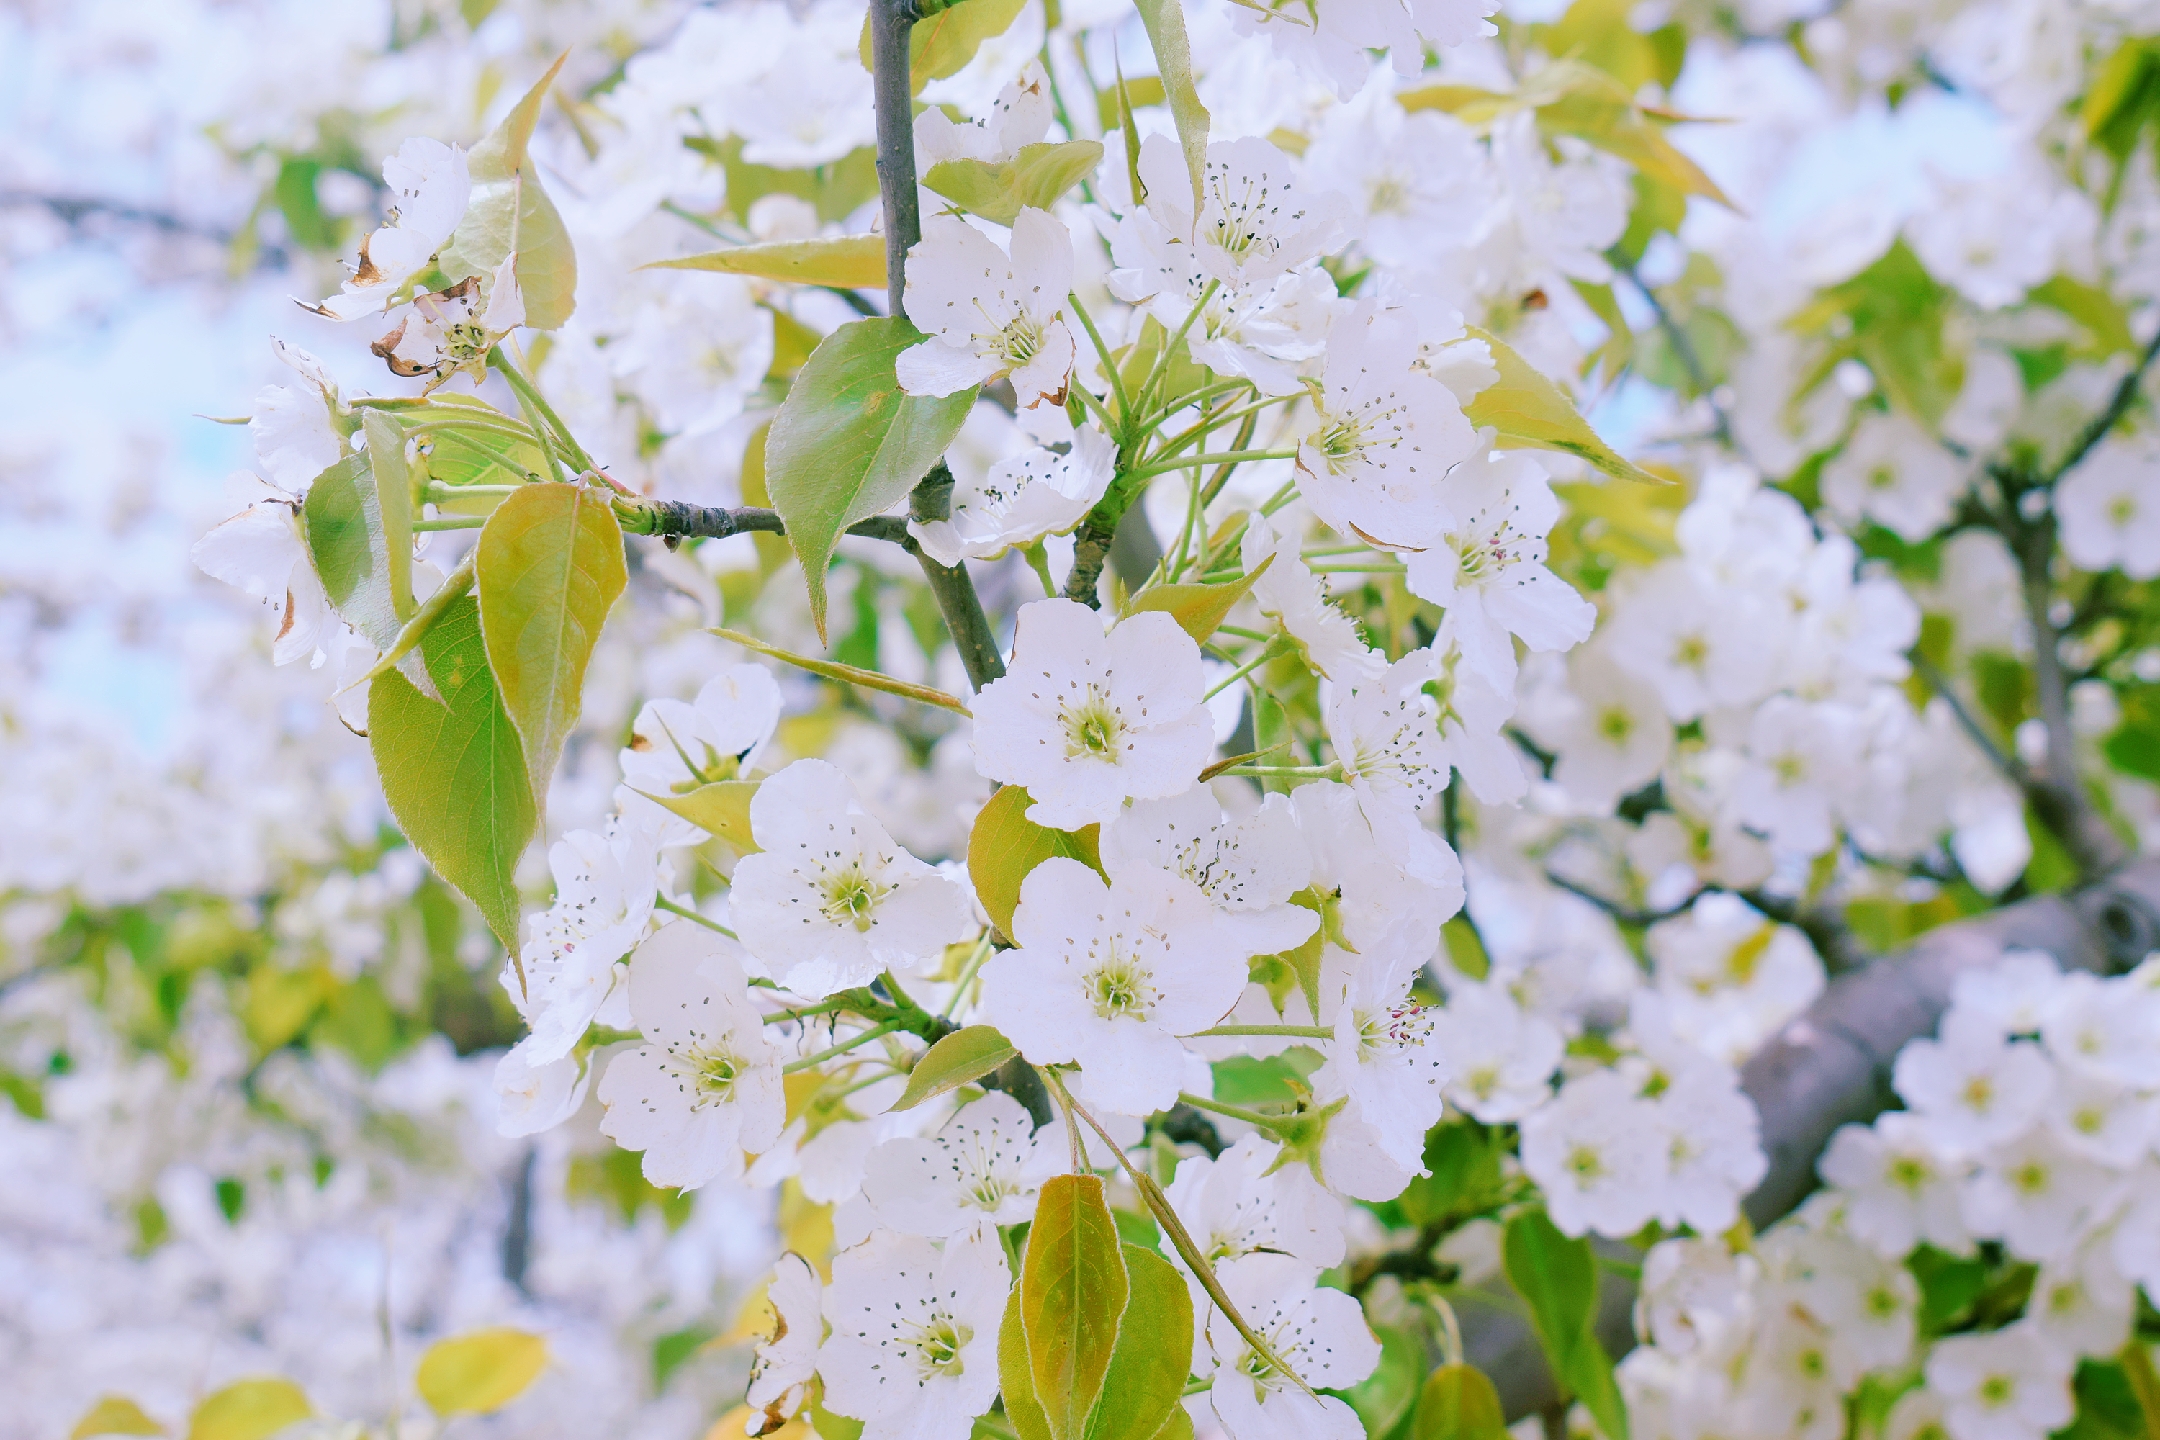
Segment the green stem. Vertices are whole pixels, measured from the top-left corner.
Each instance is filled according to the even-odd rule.
[[[1295,459],[1296,449],[1282,450],[1259,450],[1237,451],[1198,455],[1147,465],[1128,473],[1128,479],[1146,479],[1161,474],[1179,470],[1266,460]]]
[[[1225,1104],[1189,1093],[1181,1092],[1179,1098],[1181,1102],[1196,1109],[1238,1120],[1266,1129],[1271,1129],[1287,1117],[1242,1107]]]
[[[1203,695],[1203,704],[1227,688],[1243,679],[1275,657],[1275,647],[1272,643],[1265,646],[1250,660],[1241,665]]]
[[[677,904],[664,896],[656,895],[654,903],[656,908],[689,920],[730,939],[737,939],[735,932],[693,909]]]
[[[411,522],[411,531],[418,533],[480,529],[487,523],[487,516],[457,516],[438,519],[422,519]]]
[[[1192,308],[1174,333],[1168,336],[1141,389],[1138,401],[1143,406],[1150,404],[1156,391],[1166,376],[1176,348],[1183,343],[1191,328],[1220,289],[1220,282],[1211,279],[1204,288],[1202,296]]]
[[[865,1045],[903,1028],[903,1022],[896,1019],[886,1021],[848,1040],[830,1047],[813,1055],[787,1064],[782,1067],[783,1074],[797,1073]]]
[[[967,988],[994,948],[990,932],[985,931],[956,979],[952,994],[941,1014],[941,1018],[950,1019],[966,994]]]
[[[426,502],[439,504],[461,498],[484,497],[502,497],[515,493],[524,487],[520,485],[478,484],[457,485],[432,481],[424,486],[423,497]]]
[[[1094,346],[1106,373],[1118,404],[1118,415],[1129,421],[1131,414],[1131,402],[1116,364],[1097,327],[1088,312],[1079,300],[1076,293],[1068,293],[1068,304],[1080,322]],[[1102,409],[1099,400],[1096,408]]]
[[[534,428],[552,436],[573,468],[580,473],[597,469],[590,457],[577,442],[567,426],[512,358],[500,345],[490,352],[490,361],[503,375],[523,404],[537,414],[543,424],[536,424]]]
[[[2132,1336],[2119,1355],[2119,1360],[2139,1404],[2146,1440],[2160,1440],[2160,1374],[2156,1372],[2149,1348],[2133,1329]]]
[[[1331,1039],[1334,1032],[1327,1027],[1287,1025],[1224,1025],[1197,1032],[1191,1038],[1277,1037],[1282,1038]],[[1191,1103],[1190,1097],[1184,1097]]]

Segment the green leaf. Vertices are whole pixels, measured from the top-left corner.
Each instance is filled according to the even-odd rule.
[[[1170,344],[1171,332],[1154,316],[1148,315],[1136,340],[1114,352],[1119,377],[1138,414],[1158,413],[1208,384],[1214,378],[1211,371],[1191,358],[1187,342],[1181,338],[1170,348],[1168,362],[1163,361],[1165,346]],[[1142,390],[1160,363],[1163,370],[1152,395],[1143,397]]]
[[[486,1414],[502,1408],[524,1392],[542,1372],[547,1360],[547,1346],[541,1337],[515,1328],[491,1327],[437,1342],[424,1353],[415,1378],[416,1389],[436,1414],[445,1417],[461,1413]]]
[[[370,682],[383,673],[400,665],[432,629],[453,602],[469,594],[472,589],[477,551],[477,547],[466,554],[438,588],[416,607],[415,612],[399,631],[394,642],[367,672],[347,688]]]
[[[826,633],[825,576],[837,538],[847,527],[896,505],[933,466],[957,434],[975,400],[974,389],[940,399],[907,396],[900,389],[894,372],[898,354],[925,338],[902,317],[882,317],[851,322],[826,336],[798,375],[772,425],[766,447],[767,485],[809,587],[812,616],[822,641]]]
[[[693,135],[682,142],[688,148],[722,165],[726,177],[724,201],[728,215],[745,223],[753,202],[771,194],[793,195],[812,205],[822,223],[830,224],[842,221],[878,195],[874,148],[865,145],[837,160],[813,169],[787,169],[745,162],[741,157],[745,141],[733,135],[719,141]]]
[[[934,688],[894,679],[876,670],[799,655],[745,633],[724,627],[714,627],[707,632],[748,649],[837,682],[858,685],[952,711],[965,717],[971,713],[959,698]]]
[[[983,42],[1007,31],[1025,6],[1025,0],[958,0],[929,18],[916,22],[910,32],[910,91],[918,96],[931,80],[951,76],[967,65]],[[874,71],[867,13],[859,42],[859,54],[864,70]]]
[[[1275,559],[1271,554],[1258,567],[1236,580],[1216,584],[1190,583],[1158,585],[1142,592],[1130,604],[1127,614],[1155,611],[1169,613],[1197,643],[1207,643],[1235,606],[1248,592]]]
[[[1022,1314],[1021,1290],[1017,1283],[1010,1292],[1000,1327],[998,1351],[1000,1386],[1006,1418],[1021,1440],[1052,1440],[1047,1418],[1035,1395]]]
[[[653,262],[640,268],[700,270],[847,289],[882,289],[886,284],[886,242],[882,235],[851,235],[842,237],[745,245],[674,259]]]
[[[1116,1343],[1098,1402],[1086,1425],[1086,1440],[1153,1440],[1179,1403],[1190,1368],[1194,1320],[1191,1295],[1183,1275],[1157,1252],[1126,1242],[1122,1251],[1130,1292],[1120,1320]]]
[[[505,708],[519,733],[535,802],[543,807],[556,761],[578,717],[586,667],[612,605],[628,583],[622,535],[606,493],[578,485],[547,483],[525,486],[498,506],[482,529],[476,551],[476,584],[487,657]]]
[[[190,1417],[186,1440],[266,1440],[278,1431],[314,1414],[304,1392],[290,1380],[274,1377],[242,1380],[216,1391],[201,1402]]]
[[[1195,1428],[1189,1413],[1180,1405],[1172,1410],[1153,1440],[1193,1440]]]
[[[1382,1324],[1372,1327],[1381,1344],[1381,1356],[1373,1372],[1351,1389],[1339,1393],[1359,1417],[1368,1436],[1388,1436],[1410,1413],[1419,1396],[1419,1382],[1426,1372],[1427,1359],[1424,1344],[1414,1332],[1395,1326]]]
[[[334,610],[380,650],[394,645],[402,623],[391,590],[389,549],[368,455],[345,456],[314,479],[301,508],[302,529],[314,566]],[[410,553],[408,545],[406,565],[409,578]]]
[[[165,1435],[165,1428],[150,1417],[133,1400],[117,1395],[105,1395],[87,1412],[70,1433],[70,1440],[91,1440],[95,1437],[114,1435],[143,1436]]]
[[[1062,1175],[1045,1182],[1030,1230],[1019,1288],[1021,1314],[1035,1396],[1042,1407],[1053,1440],[1082,1440],[1089,1413],[1103,1389],[1130,1289],[1122,1246],[1098,1176]]]
[[[1055,830],[1035,824],[1024,813],[1034,803],[1026,790],[1015,784],[1001,786],[978,814],[969,838],[967,861],[970,878],[982,904],[1000,931],[1010,936],[1012,916],[1025,876],[1044,860],[1057,856],[1076,859],[1100,871],[1099,826],[1094,824],[1072,832]]]
[[[551,473],[543,449],[522,424],[487,407],[470,407],[456,403],[461,397],[438,393],[436,404],[424,410],[403,412],[396,417],[405,425],[431,423],[419,439],[419,457],[425,480],[447,486],[479,484],[515,484],[548,479]],[[448,514],[484,513],[495,504],[496,496],[435,502]],[[464,427],[454,423],[460,410],[471,410],[479,423]]]
[[[1467,333],[1489,345],[1499,378],[1465,406],[1465,414],[1474,426],[1495,428],[1501,446],[1543,448],[1574,454],[1615,478],[1660,485],[1672,483],[1619,456],[1586,422],[1564,392],[1501,340],[1481,328],[1469,327]]]
[[[1682,193],[1703,196],[1733,209],[1731,202],[1701,168],[1674,145],[1633,100],[1633,91],[1611,76],[1578,62],[1562,59],[1536,77],[1541,96],[1557,88],[1558,94],[1538,106],[1538,124],[1546,133],[1573,135],[1631,164],[1643,174]]]
[[[639,793],[730,845],[743,854],[755,853],[759,848],[754,838],[749,817],[750,803],[761,782],[741,780],[723,780],[702,785],[681,794]]]
[[[377,677],[369,687],[369,741],[391,811],[406,836],[443,879],[471,899],[505,947],[515,956],[519,906],[514,873],[519,858],[536,831],[537,815],[519,736],[498,695],[487,661],[477,602],[467,596],[454,602],[421,644],[422,662],[442,699],[430,699],[396,670]]]
[[[406,459],[406,434],[392,417],[380,409],[370,408],[363,413],[363,429],[367,442],[367,460],[373,479],[377,512],[380,518],[388,588],[392,608],[400,622],[411,619],[415,609],[412,581],[412,526],[414,507],[413,481]]]
[[[1017,1056],[1018,1051],[999,1031],[987,1025],[972,1025],[941,1037],[914,1066],[902,1096],[891,1108],[895,1111],[908,1110],[928,1099],[951,1092],[986,1075]]]
[[[2028,292],[2029,299],[2054,309],[2074,320],[2090,334],[2101,356],[2136,351],[2137,344],[2124,309],[2107,291],[2064,274],[2059,274]]]
[[[1588,1240],[1563,1236],[1543,1210],[1527,1210],[1509,1219],[1503,1235],[1503,1263],[1509,1281],[1526,1301],[1552,1370],[1562,1387],[1585,1405],[1608,1440],[1628,1440],[1628,1418],[1612,1374],[1612,1361],[1594,1334],[1598,1289],[1597,1263]]]
[[[1136,0],[1154,55],[1191,180],[1195,216],[1204,202],[1203,172],[1205,168],[1210,116],[1198,97],[1186,28],[1179,0]]]
[[[544,330],[559,328],[570,316],[575,305],[576,260],[567,228],[530,162],[528,148],[544,99],[568,55],[565,51],[490,134],[468,153],[468,168],[473,185],[468,210],[438,260],[445,274],[455,281],[474,274],[491,275],[508,255],[516,251],[515,273],[523,299],[528,327]]]
[[[1418,1226],[1443,1223],[1479,1213],[1498,1203],[1505,1192],[1500,1160],[1505,1148],[1494,1132],[1467,1120],[1435,1126],[1427,1135],[1422,1160],[1429,1174],[1414,1178],[1398,1199],[1406,1219]]]
[[[1437,1368],[1426,1380],[1417,1403],[1412,1440],[1504,1440],[1508,1433],[1499,1396],[1488,1377],[1468,1364],[1453,1364]]]
[[[1024,145],[1012,160],[996,165],[969,159],[944,161],[932,166],[922,180],[926,187],[973,213],[1001,225],[1011,225],[1023,208],[1046,209],[1096,168],[1104,154],[1102,144],[1094,139]]]

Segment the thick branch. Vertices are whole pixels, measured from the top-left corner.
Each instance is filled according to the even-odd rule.
[[[1897,1053],[1910,1041],[1934,1033],[1959,976],[1994,963],[2007,946],[2049,951],[2066,968],[2106,973],[2125,971],[2160,946],[2160,859],[2140,862],[2075,895],[2041,897],[1930,931],[1909,948],[1835,980],[1807,1012],[1787,1025],[1743,1067],[1743,1087],[1758,1108],[1769,1171],[1743,1208],[1758,1230],[1792,1210],[1813,1189],[1815,1162],[1840,1124],[1866,1122],[1893,1102],[1888,1076]],[[1465,1338],[1471,1358],[1493,1377],[1510,1420],[1541,1411],[1559,1396],[1534,1334],[1520,1314],[1497,1306]],[[1615,1356],[1633,1348],[1632,1285],[1608,1273],[1599,1302],[1598,1334]]]

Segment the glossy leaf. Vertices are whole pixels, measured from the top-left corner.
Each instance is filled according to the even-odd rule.
[[[1044,860],[1057,855],[1075,859],[1100,870],[1099,825],[1090,825],[1074,832],[1053,830],[1028,820],[1025,811],[1034,803],[1025,789],[1016,785],[1002,785],[978,814],[969,838],[967,861],[970,878],[983,906],[999,930],[1010,936],[1012,917],[1025,876]]]
[[[913,1069],[901,1098],[890,1107],[895,1111],[908,1110],[928,1099],[943,1095],[984,1077],[1020,1053],[1001,1033],[989,1025],[972,1025],[942,1037],[928,1049]]]
[[[391,416],[379,409],[370,408],[363,413],[363,429],[367,442],[367,456],[381,528],[387,582],[392,609],[401,623],[410,619],[415,609],[412,579],[414,498],[412,478],[406,459],[406,434]]]
[[[1613,1377],[1613,1363],[1594,1334],[1598,1294],[1598,1265],[1588,1240],[1564,1236],[1543,1210],[1527,1210],[1509,1219],[1503,1235],[1503,1262],[1508,1281],[1525,1300],[1551,1368],[1560,1385],[1587,1407],[1608,1440],[1628,1440],[1627,1414]]]
[[[1130,1290],[1099,1401],[1087,1423],[1086,1440],[1153,1440],[1178,1405],[1190,1368],[1194,1321],[1191,1293],[1182,1274],[1158,1253],[1127,1242],[1122,1251]]]
[[[612,605],[628,583],[622,535],[606,493],[578,485],[549,483],[526,486],[506,499],[490,516],[478,540],[475,579],[487,656],[505,708],[518,729],[535,802],[543,806],[555,764],[579,714],[586,667]]]
[[[926,19],[916,22],[910,32],[910,76],[912,93],[919,94],[930,81],[954,75],[971,61],[983,42],[1007,31],[1025,6],[1025,0],[959,0]],[[869,23],[866,15],[859,43],[859,54],[864,70],[873,70]]]
[[[822,641],[826,633],[825,576],[837,538],[848,526],[896,505],[933,466],[956,435],[974,402],[974,389],[936,400],[902,394],[894,372],[899,353],[924,339],[904,318],[883,317],[852,322],[827,335],[798,375],[772,425],[767,442],[767,486],[809,587],[812,616]]]
[[[1573,135],[1629,163],[1650,178],[1686,194],[1700,195],[1732,208],[1730,200],[1699,166],[1670,142],[1661,129],[1635,101],[1631,90],[1613,77],[1578,61],[1562,60],[1538,75],[1538,124],[1546,133]]]
[[[651,263],[641,268],[699,270],[846,289],[882,289],[886,284],[886,244],[880,235],[852,235],[840,237],[746,245]]]
[[[310,1417],[314,1412],[303,1391],[290,1380],[274,1377],[241,1380],[212,1393],[197,1406],[190,1417],[186,1440],[266,1440],[287,1426]]]
[[[970,159],[948,160],[931,166],[923,178],[924,186],[976,215],[1002,225],[1011,225],[1023,208],[1049,209],[1058,199],[1095,169],[1103,156],[1103,145],[1094,139],[1024,145],[1012,160],[996,165]],[[884,283],[882,262],[878,284]]]
[[[1418,1398],[1411,1440],[1504,1440],[1508,1434],[1500,1399],[1490,1380],[1481,1372],[1467,1364],[1454,1364],[1437,1368],[1426,1380]]]
[[[503,944],[515,954],[519,908],[514,869],[537,828],[537,814],[519,735],[500,699],[487,660],[477,603],[467,596],[452,603],[421,644],[422,661],[441,698],[431,699],[395,670],[372,681],[368,707],[370,744],[393,818],[437,874],[472,900]]]
[[[1560,388],[1502,341],[1483,329],[1469,327],[1469,335],[1489,345],[1499,378],[1463,408],[1472,425],[1495,428],[1500,446],[1542,448],[1573,454],[1616,478],[1661,485],[1671,483],[1620,456],[1595,432]]]
[[[516,484],[548,479],[551,473],[543,450],[522,424],[487,407],[442,404],[459,397],[438,394],[438,408],[399,416],[402,423],[433,422],[419,437],[419,458],[426,480],[445,486]],[[447,513],[476,513],[472,501],[436,501]],[[459,410],[471,410],[476,423],[462,426],[456,423]],[[491,506],[495,497],[476,497]]]
[[[140,1436],[160,1436],[166,1433],[165,1428],[145,1413],[133,1400],[117,1395],[105,1395],[87,1412],[70,1433],[69,1440],[91,1440],[95,1437],[117,1435]]]
[[[547,1346],[541,1337],[515,1328],[491,1327],[437,1342],[424,1353],[414,1381],[421,1396],[437,1415],[483,1414],[498,1410],[524,1392],[542,1372],[547,1360]]]
[[[1009,1294],[999,1333],[998,1357],[1001,1395],[1007,1421],[1021,1440],[1052,1440],[1047,1418],[1035,1394],[1021,1307],[1021,1288],[1016,1284]]]
[[[1203,178],[1211,117],[1198,96],[1186,28],[1179,0],[1136,0],[1155,58],[1190,177],[1196,214],[1204,198]]]
[[[1088,1416],[1103,1388],[1130,1289],[1122,1246],[1098,1176],[1062,1175],[1045,1182],[1030,1230],[1019,1288],[1021,1316],[1027,1344],[1030,1378],[1053,1440],[1082,1440]]]
[[[440,586],[416,606],[414,614],[402,627],[393,643],[354,685],[369,683],[390,669],[400,666],[432,629],[453,602],[469,594],[473,585],[477,548],[469,550]]]
[[[740,780],[723,780],[702,785],[681,794],[639,793],[730,845],[743,854],[754,853],[760,848],[754,840],[748,810],[760,782]]]
[[[1155,586],[1143,592],[1132,601],[1128,613],[1159,611],[1170,614],[1197,643],[1206,643],[1275,559],[1271,554],[1262,564],[1237,580],[1215,584],[1187,583]]]
[[[340,616],[380,650],[393,646],[402,624],[392,597],[387,539],[367,455],[349,455],[326,469],[312,482],[301,509],[302,528],[310,555],[331,604]]]
[[[528,148],[546,96],[568,55],[565,51],[490,134],[469,152],[467,161],[473,189],[467,211],[439,259],[443,272],[455,281],[474,274],[492,275],[506,257],[516,251],[515,273],[523,299],[528,327],[544,330],[558,328],[570,317],[575,304],[576,261],[569,233],[530,160]]]

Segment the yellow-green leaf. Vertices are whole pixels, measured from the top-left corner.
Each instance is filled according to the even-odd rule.
[[[1020,1440],[1052,1440],[1047,1418],[1035,1395],[1021,1310],[1021,1291],[1017,1283],[1009,1294],[999,1333],[998,1357],[1001,1396],[1007,1419]]]
[[[653,262],[642,268],[700,270],[846,289],[882,289],[886,284],[886,242],[881,235],[851,235],[831,238],[746,245],[674,259]]]
[[[256,1051],[265,1054],[280,1048],[298,1036],[337,989],[337,979],[328,966],[320,963],[288,968],[267,959],[257,964],[248,976],[241,1011],[243,1026]]]
[[[291,1381],[276,1376],[239,1381],[211,1394],[197,1406],[190,1418],[186,1440],[265,1440],[292,1423],[309,1418],[314,1413],[302,1389]]]
[[[1210,118],[1197,93],[1185,23],[1179,0],[1137,0],[1137,6],[1148,34],[1189,174],[1196,216],[1204,200],[1203,172],[1205,167]]]
[[[1122,1249],[1130,1291],[1099,1401],[1087,1423],[1086,1440],[1153,1440],[1179,1404],[1190,1367],[1194,1317],[1190,1291],[1182,1274],[1157,1252],[1128,1243]]]
[[[133,1400],[117,1395],[105,1395],[87,1412],[70,1433],[70,1440],[91,1440],[95,1437],[115,1435],[140,1436],[160,1436],[166,1433],[165,1428],[147,1415]]]
[[[547,1347],[542,1337],[510,1327],[491,1327],[437,1342],[424,1354],[415,1377],[416,1389],[439,1417],[463,1413],[485,1414],[504,1407],[530,1386],[546,1365]]]
[[[1025,0],[958,0],[947,8],[913,25],[910,32],[910,75],[912,92],[918,95],[931,80],[948,77],[966,66],[984,41],[1007,31],[1025,6]],[[865,70],[873,70],[870,30],[867,13],[859,42],[859,57]]]
[[[388,413],[372,407],[364,412],[363,423],[369,468],[372,473],[377,510],[380,518],[387,581],[392,609],[400,622],[410,620],[415,610],[412,580],[412,527],[414,504],[412,477],[406,459],[406,433]]]
[[[1041,861],[1057,856],[1075,859],[1100,870],[1098,824],[1072,832],[1053,830],[1031,822],[1024,813],[1034,803],[1025,789],[1016,785],[1002,786],[977,815],[969,840],[967,861],[970,877],[979,899],[999,930],[1010,936],[1012,917],[1024,879]]]
[[[1102,90],[1097,96],[1098,114],[1104,132],[1123,127],[1129,119],[1132,109],[1165,103],[1165,90],[1160,77],[1143,76],[1128,79]]]
[[[544,805],[553,768],[578,717],[586,667],[612,605],[627,583],[622,534],[606,493],[579,485],[544,483],[522,487],[493,511],[478,540],[475,578],[486,651],[504,707],[518,731],[535,802]]]
[[[924,338],[904,317],[881,317],[850,322],[825,337],[796,378],[770,428],[766,453],[768,490],[808,584],[812,616],[822,641],[826,633],[825,576],[837,538],[848,526],[895,506],[939,459],[958,432],[975,400],[973,388],[945,398],[914,397],[901,392],[895,370],[898,355]],[[965,0],[961,10],[989,0]]]
[[[1730,201],[1710,177],[1663,133],[1610,77],[1580,66],[1584,78],[1579,85],[1538,110],[1538,123],[1547,133],[1573,135],[1633,165],[1644,174],[1683,193],[1703,196],[1733,209]]]
[[[402,624],[392,594],[387,537],[367,454],[345,456],[324,470],[312,483],[300,511],[303,533],[315,570],[336,613],[380,650],[393,645]]]
[[[1434,110],[1453,115],[1469,126],[1482,126],[1502,115],[1521,108],[1522,102],[1512,95],[1465,84],[1439,83],[1404,91],[1396,97],[1405,111]]]
[[[1170,614],[1197,643],[1206,643],[1236,605],[1250,590],[1260,576],[1274,562],[1271,554],[1260,566],[1236,580],[1216,584],[1186,583],[1155,586],[1143,592],[1132,600],[1128,613],[1159,611]]]
[[[437,874],[472,900],[506,948],[515,955],[519,909],[514,869],[537,827],[537,813],[519,735],[501,702],[487,660],[477,603],[469,596],[453,601],[421,643],[421,659],[441,699],[431,699],[395,670],[372,681],[368,707],[370,744],[393,818]]]
[[[703,785],[680,794],[639,793],[746,854],[753,853],[760,848],[753,839],[748,807],[761,782],[741,780],[723,780]]]
[[[861,686],[946,709],[965,716],[971,714],[965,703],[956,697],[935,688],[898,680],[874,670],[800,655],[741,632],[723,627],[714,627],[708,633],[833,681]]]
[[[1426,1380],[1417,1402],[1412,1434],[1415,1440],[1505,1440],[1507,1430],[1500,1400],[1490,1380],[1474,1367],[1461,1363],[1439,1367]]]
[[[1098,140],[1079,140],[1023,146],[1012,160],[997,165],[966,159],[944,161],[930,167],[923,179],[923,185],[965,209],[997,224],[1010,225],[1023,208],[1048,209],[1055,201],[1094,170],[1102,158],[1103,148]]]
[[[1044,1184],[1029,1234],[1019,1289],[1032,1384],[1054,1440],[1082,1440],[1088,1416],[1102,1390],[1130,1289],[1122,1246],[1098,1176],[1062,1174]]]
[[[523,299],[527,325],[536,329],[556,329],[568,319],[575,304],[576,262],[569,233],[530,160],[528,149],[544,99],[567,57],[566,51],[525,95],[497,127],[467,154],[472,190],[467,212],[438,260],[445,274],[454,280],[473,274],[490,275],[515,250],[515,273]]]
[[[1474,426],[1495,428],[1501,446],[1543,448],[1574,454],[1613,477],[1651,484],[1671,483],[1620,456],[1594,431],[1559,387],[1498,338],[1478,327],[1469,327],[1469,334],[1489,345],[1499,378],[1465,406],[1465,413]]]
[[[891,1107],[895,1112],[910,1109],[923,1101],[950,1092],[982,1078],[1019,1054],[1016,1049],[997,1029],[986,1025],[972,1025],[944,1036],[928,1049],[912,1070],[902,1097]]]
[[[395,641],[366,673],[345,689],[372,682],[376,677],[401,664],[446,612],[451,603],[469,594],[473,584],[477,547],[466,554],[438,588],[416,606],[415,612],[399,632]]]
[[[2029,299],[2048,306],[2073,319],[2091,335],[2096,349],[2102,356],[2135,351],[2137,344],[2122,306],[2104,288],[2086,283],[2066,274],[2059,274],[2029,291]]]

